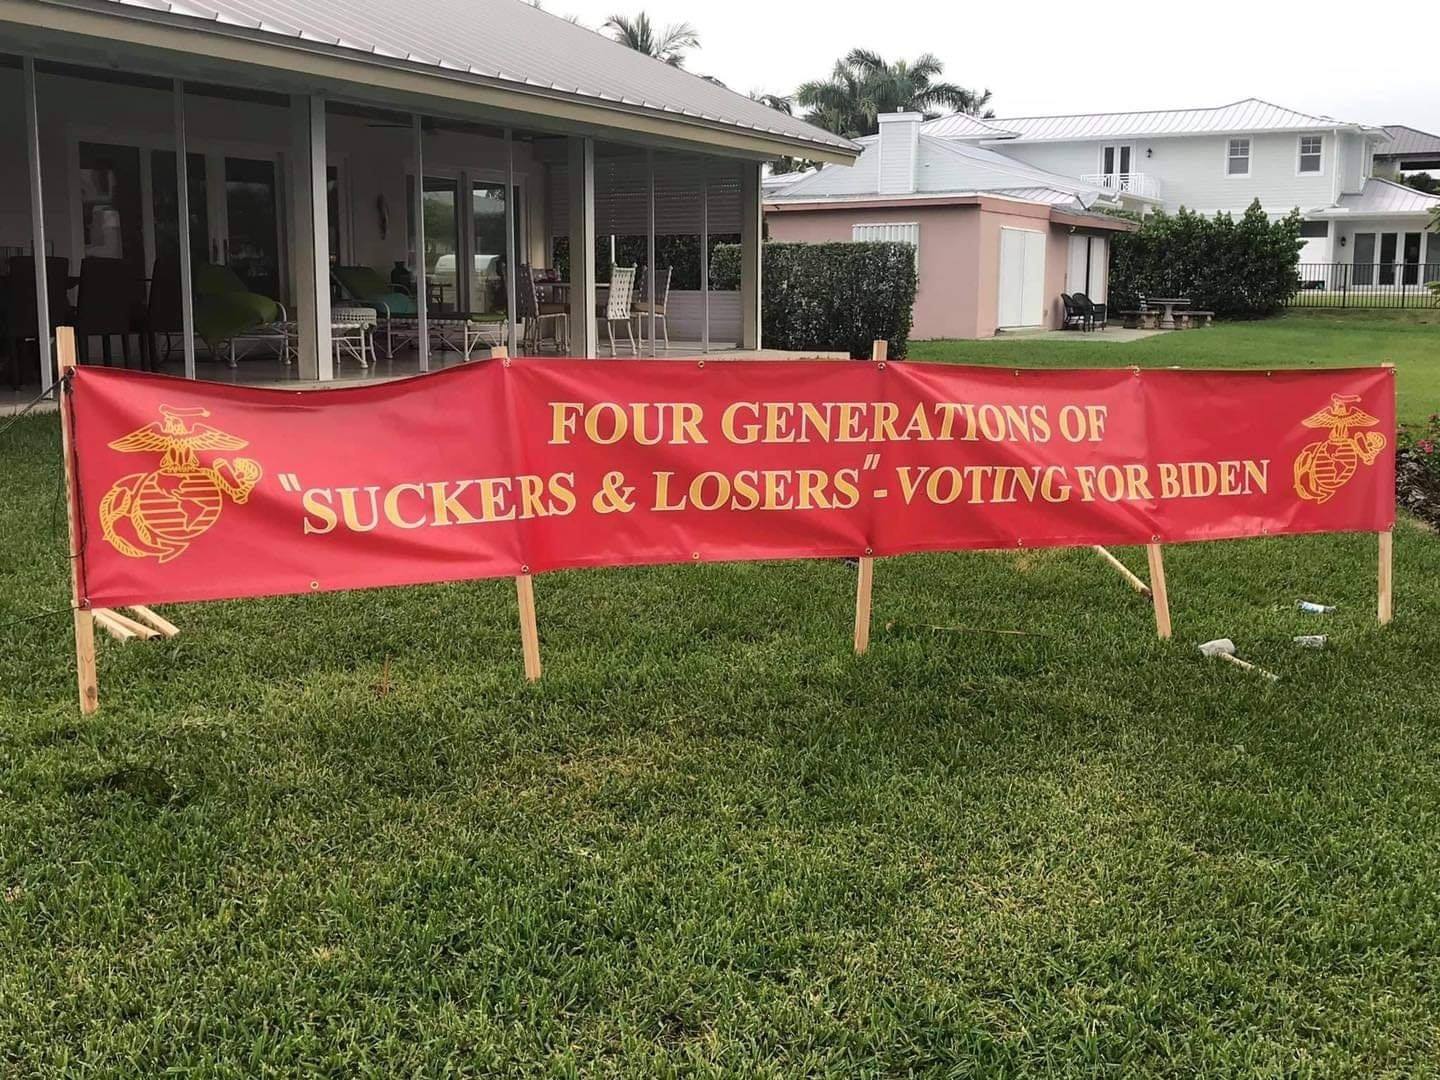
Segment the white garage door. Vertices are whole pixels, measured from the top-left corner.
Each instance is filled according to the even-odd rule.
[[[1002,228],[1000,232],[998,326],[1002,328],[1037,326],[1044,322],[1045,235],[1038,231]]]

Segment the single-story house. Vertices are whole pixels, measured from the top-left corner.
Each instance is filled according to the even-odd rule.
[[[668,330],[703,346],[758,348],[762,162],[787,154],[845,165],[861,147],[519,0],[348,0],[0,0],[0,142],[13,151],[0,160],[0,287],[10,269],[10,326],[0,332],[0,371],[4,371],[6,336],[21,339],[20,373],[27,381],[52,379],[50,327],[67,318],[102,326],[130,311],[156,322],[156,282],[174,279],[175,372],[237,378],[196,342],[196,281],[280,302],[295,331],[295,374],[320,381],[335,376],[333,291],[337,269],[369,268],[380,281],[407,285],[414,306],[405,361],[413,372],[454,360],[453,342],[435,330],[478,319],[515,347],[525,304],[507,267],[550,268],[547,302],[568,313],[570,353],[592,357],[604,332],[594,317],[612,235],[655,257],[657,238],[688,237],[701,254],[720,236],[743,246],[740,289],[710,298],[704,273],[675,266]],[[85,284],[103,280],[122,284],[104,291]],[[125,304],[101,304],[121,290]]]
[[[914,338],[987,338],[999,331],[1060,327],[1064,316],[1061,293],[1083,293],[1097,304],[1106,301],[1111,236],[1135,227],[1130,221],[1100,212],[1105,207],[1119,208],[1120,201],[1096,185],[1043,170],[973,143],[923,134],[920,113],[882,114],[877,135],[858,140],[865,149],[853,168],[821,168],[800,178],[770,178],[765,185],[764,207],[771,240],[809,242],[900,240],[916,245],[918,281],[912,332]],[[949,123],[984,125],[984,121],[960,116],[945,118]]]

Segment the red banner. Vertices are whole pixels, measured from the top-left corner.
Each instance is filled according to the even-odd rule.
[[[932,550],[1187,541],[1287,533],[1385,530],[1394,517],[1394,386],[1391,368],[1239,372],[1148,370],[1018,370],[909,363],[526,360],[481,362],[407,380],[313,391],[265,390],[84,367],[77,369],[65,401],[75,435],[83,594],[93,606],[158,603],[481,578],[586,566],[902,553]]]

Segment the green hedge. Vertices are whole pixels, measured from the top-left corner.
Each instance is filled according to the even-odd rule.
[[[1160,212],[1145,218],[1137,232],[1116,235],[1112,247],[1109,298],[1111,310],[1135,310],[1142,296],[1189,297],[1195,309],[1213,311],[1218,317],[1254,317],[1275,314],[1298,289],[1298,259],[1302,245],[1298,210],[1273,222],[1256,199],[1238,220],[1223,212],[1211,218],[1181,208],[1175,216]]]
[[[874,339],[886,339],[891,357],[903,358],[907,348],[916,291],[915,253],[913,245],[893,242],[842,242],[817,244],[766,242],[762,254],[762,344],[768,348],[800,350],[845,350],[855,357],[869,357]],[[711,264],[712,289],[739,288],[740,250],[737,244],[716,247]]]

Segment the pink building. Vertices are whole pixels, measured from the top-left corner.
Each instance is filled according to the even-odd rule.
[[[828,166],[797,180],[776,179],[765,186],[764,209],[771,240],[794,242],[893,240],[909,242],[917,247],[918,279],[912,338],[986,338],[1000,330],[1057,328],[1064,314],[1059,294],[1081,292],[1101,304],[1107,295],[1110,236],[1134,227],[1126,221],[1097,211],[1111,203],[1102,190],[1033,167],[985,148],[921,134],[919,113],[882,115],[879,135],[860,140],[866,149],[853,167]]]

